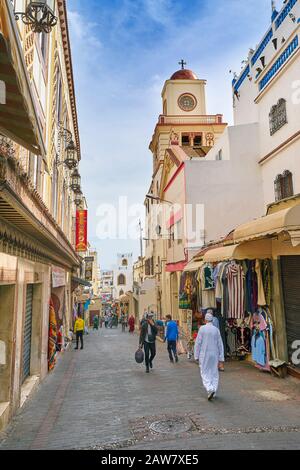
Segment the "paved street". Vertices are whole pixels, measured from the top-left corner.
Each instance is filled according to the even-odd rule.
[[[135,364],[134,357],[138,339],[120,331],[104,329],[98,332],[92,332],[85,340],[85,351],[69,350],[61,359],[54,373],[50,374],[32,397],[14,419],[5,434],[1,435],[0,449],[87,449],[91,448],[146,449],[296,449],[300,449],[300,382],[292,378],[282,381],[260,372],[250,366],[237,362],[228,363],[222,381],[219,396],[213,403],[208,403],[200,383],[198,367],[185,358],[177,365],[170,364],[163,343],[158,343],[158,355],[153,372],[149,375],[145,374],[144,368]],[[187,428],[176,433],[161,434],[151,431],[149,427],[154,421],[183,418]]]

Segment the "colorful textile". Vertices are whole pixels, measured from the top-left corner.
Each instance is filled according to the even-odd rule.
[[[259,366],[264,367],[265,367],[267,362],[266,357],[266,343],[265,336],[264,332],[260,331],[255,331],[252,338],[252,358]]]
[[[203,281],[204,281],[203,285],[203,289],[206,290],[214,289],[215,287],[213,272],[213,268],[209,265],[205,265],[203,269]]]
[[[184,272],[181,276],[179,294],[179,308],[182,309],[191,309],[192,287],[192,274],[188,272]]]
[[[244,274],[242,266],[235,263],[230,263],[227,268],[228,289],[229,293],[229,302],[228,317],[234,319],[239,319],[244,318],[244,303],[245,305],[244,296]]]
[[[263,259],[261,268],[262,274],[262,278],[265,296],[266,301],[266,305],[270,306],[271,305],[272,295],[272,285],[271,280],[272,272],[271,261],[269,260],[264,260]]]
[[[256,260],[255,269],[257,277],[258,294],[258,298],[257,302],[258,306],[264,306],[266,305],[266,301],[264,289],[262,276],[261,272],[260,261],[258,260]]]
[[[49,327],[48,348],[48,367],[49,371],[53,370],[56,364],[57,339],[57,325],[56,316],[53,303],[51,299],[50,301],[49,312]]]

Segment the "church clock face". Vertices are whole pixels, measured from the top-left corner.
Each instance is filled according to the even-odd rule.
[[[186,94],[181,95],[178,100],[178,104],[181,110],[188,112],[192,111],[196,108],[197,104],[197,100],[196,99],[193,95],[189,94],[186,93]]]

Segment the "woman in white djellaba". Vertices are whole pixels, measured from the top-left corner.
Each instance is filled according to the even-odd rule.
[[[201,327],[199,330],[195,345],[194,356],[196,361],[199,361],[200,371],[204,388],[206,389],[208,396],[208,400],[211,401],[216,395],[219,384],[219,365],[224,363],[224,348],[220,332],[213,324],[213,315],[209,313],[205,316],[206,325]]]

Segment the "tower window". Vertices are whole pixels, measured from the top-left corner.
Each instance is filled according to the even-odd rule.
[[[182,135],[182,146],[190,146],[190,136],[186,134],[187,135]]]
[[[126,277],[122,274],[120,274],[118,278],[118,284],[119,286],[123,286],[126,285]]]
[[[194,147],[201,147],[202,145],[202,135],[196,135],[194,138]]]

